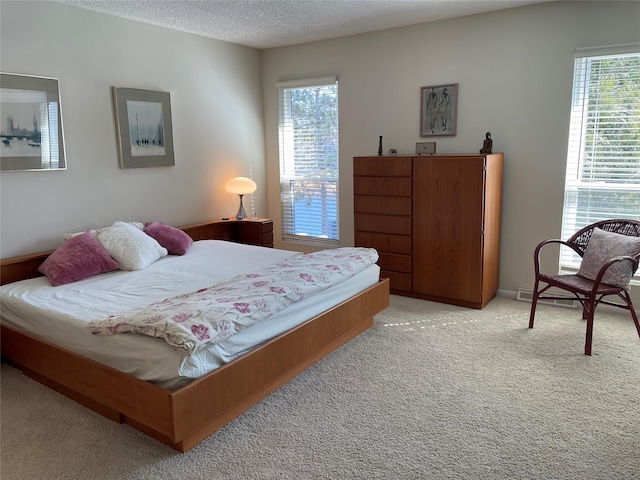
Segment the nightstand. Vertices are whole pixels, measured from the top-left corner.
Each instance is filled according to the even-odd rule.
[[[248,218],[241,220],[231,219],[219,219],[217,220],[184,226],[180,228],[187,233],[195,240],[212,239],[216,239],[232,241],[240,243],[268,247],[273,247],[273,220],[264,218]]]

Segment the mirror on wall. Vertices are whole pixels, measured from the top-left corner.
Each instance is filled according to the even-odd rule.
[[[5,73],[0,73],[0,171],[32,171],[65,170],[66,166],[61,109],[58,80],[54,78]]]

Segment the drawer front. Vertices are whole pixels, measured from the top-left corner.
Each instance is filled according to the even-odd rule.
[[[403,215],[410,216],[412,213],[412,202],[410,197],[384,197],[378,196],[356,195],[354,198],[354,211],[361,213],[368,213],[394,215]]]
[[[263,233],[262,236],[262,245],[265,246],[273,247],[273,232],[271,231],[272,232]]]
[[[379,252],[379,257],[378,264],[382,270],[405,273],[412,273],[412,257],[408,255],[388,254],[390,253]]]
[[[390,289],[393,291],[399,291],[412,292],[412,278],[410,274],[406,274],[381,270],[380,277],[383,278],[390,278]]]
[[[358,157],[354,158],[354,175],[377,176],[406,176],[410,177],[412,174],[412,157],[403,158],[386,156],[388,157]]]
[[[356,231],[374,232],[383,233],[403,235],[411,235],[412,229],[412,217],[406,217],[382,215],[362,214],[356,213],[354,217],[354,226]]]
[[[355,231],[355,245],[374,248],[379,252],[383,252],[400,254],[411,255],[412,251],[412,237],[403,235],[392,235],[368,232]]]
[[[354,195],[373,195],[392,196],[411,197],[412,193],[412,177],[364,177],[356,176],[354,179]]]

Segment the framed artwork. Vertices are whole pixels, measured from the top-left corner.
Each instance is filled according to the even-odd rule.
[[[420,137],[439,136],[456,135],[458,90],[458,84],[452,84],[429,86],[421,87],[420,94],[421,105],[420,114]]]
[[[113,87],[113,92],[120,162],[120,168],[135,168],[165,166],[175,166],[173,147],[170,94],[165,92]]]
[[[66,166],[61,107],[58,79],[45,77],[5,73],[0,73],[0,110],[1,114],[0,133],[0,171],[32,171],[65,170]]]

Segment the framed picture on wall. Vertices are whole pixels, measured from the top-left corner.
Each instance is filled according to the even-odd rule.
[[[62,170],[66,169],[66,162],[63,133],[61,106],[58,79],[52,78],[18,74],[0,73],[0,111],[2,116],[0,126],[0,171],[29,171]]]
[[[456,135],[457,119],[458,83],[454,84],[449,84],[421,87],[420,92],[421,109],[420,110],[420,137]]]
[[[120,161],[120,168],[135,168],[165,166],[175,166],[173,146],[170,94],[165,92],[113,87],[113,92]]]

